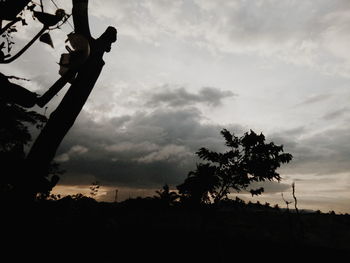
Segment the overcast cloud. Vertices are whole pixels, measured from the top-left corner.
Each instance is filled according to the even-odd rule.
[[[93,35],[99,36],[109,24],[118,27],[118,41],[105,57],[106,64],[93,92],[74,126],[59,149],[56,159],[67,172],[63,177],[60,187],[77,187],[98,180],[108,187],[123,187],[129,190],[160,188],[163,183],[174,185],[182,182],[190,170],[194,169],[197,161],[195,153],[201,146],[224,151],[224,144],[219,132],[224,127],[240,135],[250,129],[264,133],[268,139],[284,146],[285,151],[293,154],[293,161],[281,169],[282,183],[266,186],[268,200],[280,201],[280,192],[287,191],[291,182],[297,181],[299,197],[306,207],[348,211],[350,184],[350,113],[348,105],[350,98],[349,84],[350,68],[350,2],[346,0],[307,0],[303,1],[273,0],[248,1],[244,0],[106,0],[90,2],[90,22]],[[21,84],[41,95],[58,77],[58,62],[61,53],[65,52],[64,41],[71,28],[66,24],[60,31],[51,32],[55,50],[38,42],[16,62],[1,67],[1,72],[32,79]],[[28,17],[31,26],[22,29],[15,40],[19,47],[36,32],[38,28]],[[39,112],[49,114],[61,100],[66,88],[49,103],[48,110],[36,108]],[[60,1],[60,6],[70,10],[70,1]]]

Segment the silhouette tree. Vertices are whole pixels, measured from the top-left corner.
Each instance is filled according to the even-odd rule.
[[[7,84],[7,91],[0,93],[1,98],[11,97],[13,102],[26,107],[31,107],[36,104],[42,107],[68,82],[72,84],[65,96],[54,112],[50,115],[49,119],[31,148],[26,158],[25,165],[28,177],[22,180],[22,188],[20,192],[27,198],[33,198],[41,189],[42,183],[48,175],[51,163],[60,144],[74,122],[83,107],[95,84],[104,66],[103,55],[111,50],[111,44],[116,41],[117,35],[117,30],[113,27],[108,27],[102,35],[96,39],[91,36],[88,19],[88,0],[72,0],[73,7],[72,12],[74,27],[74,33],[71,37],[79,40],[80,43],[84,43],[84,53],[80,48],[82,46],[70,39],[73,48],[72,52],[72,61],[65,71],[60,71],[61,77],[53,85],[44,96],[37,98],[37,94],[32,94],[21,86],[12,85],[3,78],[2,82]],[[52,26],[56,26],[58,22],[68,18],[63,10],[58,9],[55,14],[48,14],[44,12],[42,4],[42,11],[34,11],[32,6],[33,16],[43,24],[43,29],[18,53],[23,53],[39,36],[42,41],[50,44],[49,37],[42,34]],[[1,1],[2,6],[7,7],[9,11],[13,9],[11,17],[7,18],[3,12],[0,12],[0,20],[9,19],[14,21],[19,19],[17,15],[29,1],[21,1],[21,10],[14,4],[7,1]],[[17,54],[7,60],[2,56],[1,63],[9,63],[11,59],[15,59],[21,54]],[[4,26],[11,30],[11,22]],[[47,185],[52,188],[52,183]],[[78,58],[76,61],[73,57]],[[55,181],[57,184],[57,177]]]
[[[178,186],[179,193],[183,195],[183,197],[191,200],[195,203],[209,203],[211,198],[215,205],[228,196],[232,189],[238,191],[245,189],[253,182],[271,181],[274,180],[280,181],[281,177],[276,171],[281,165],[287,163],[292,160],[292,155],[288,153],[283,153],[283,146],[276,145],[272,142],[266,144],[264,134],[257,135],[253,130],[241,137],[236,136],[224,128],[221,133],[225,140],[225,145],[230,149],[223,153],[211,151],[206,148],[202,148],[196,153],[199,157],[208,162],[197,164],[196,170],[189,173],[183,184]],[[259,188],[253,192],[257,195],[262,193],[263,189]]]
[[[99,38],[95,39],[91,37],[88,21],[88,0],[73,0],[73,10],[72,10],[74,25],[76,34],[80,34],[87,39],[90,47],[90,53],[88,58],[79,69],[77,75],[68,91],[56,109],[51,115],[47,123],[41,132],[28,153],[27,160],[28,168],[36,178],[41,178],[46,176],[49,165],[54,157],[57,150],[64,137],[72,126],[90,94],[101,72],[104,65],[103,57],[104,53],[111,51],[111,44],[116,41],[117,30],[113,27],[108,27],[104,33]],[[33,182],[35,187],[35,181],[33,177],[29,182]]]
[[[207,163],[205,164],[201,163],[197,165],[197,169],[194,171],[190,171],[188,175],[183,184],[176,186],[180,194],[182,203],[188,203],[195,206],[201,204],[210,203],[210,195],[214,195],[216,190],[219,186],[219,179],[216,175],[216,167],[212,166]]]

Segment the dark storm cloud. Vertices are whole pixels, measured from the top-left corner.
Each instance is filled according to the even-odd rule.
[[[70,184],[74,183],[87,184],[92,183],[86,180],[97,179],[105,184],[116,185],[122,185],[132,187],[157,187],[165,183],[172,184],[177,184],[181,183],[189,171],[195,168],[196,157],[194,153],[203,146],[219,150],[224,149],[223,139],[219,133],[222,128],[216,125],[201,123],[203,116],[196,108],[188,108],[184,110],[169,110],[165,111],[157,110],[151,113],[137,113],[131,116],[123,116],[100,123],[92,121],[87,113],[82,113],[74,127],[65,139],[56,158],[68,172],[63,178],[63,183]],[[244,130],[239,126],[230,125],[229,129],[241,134]]]
[[[129,116],[123,116],[100,123],[92,121],[87,113],[83,112],[75,126],[66,138],[57,157],[67,172],[63,177],[62,184],[88,184],[97,179],[104,185],[133,188],[156,189],[166,183],[173,187],[183,182],[189,171],[195,169],[195,164],[199,161],[194,154],[199,148],[204,146],[216,151],[226,150],[223,139],[219,132],[224,127],[241,136],[247,129],[237,125],[230,125],[223,127],[217,125],[201,123],[203,116],[196,108],[187,108],[165,111],[158,109],[151,113],[139,113]],[[284,191],[289,185],[268,182],[258,186],[264,186],[266,194]]]
[[[153,94],[149,95],[149,97],[146,101],[145,105],[152,107],[157,107],[161,105],[165,105],[173,107],[181,107],[191,105],[198,103],[202,103],[206,104],[210,106],[218,106],[222,104],[223,99],[235,96],[234,92],[221,90],[213,87],[204,87],[200,89],[198,93],[194,93],[188,92],[184,87],[174,89],[164,86],[162,91],[157,92]]]

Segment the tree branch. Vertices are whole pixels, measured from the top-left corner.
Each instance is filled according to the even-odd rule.
[[[88,0],[72,0],[73,4],[73,7],[72,11],[75,33],[81,34],[88,38],[88,39],[91,38],[88,15]]]
[[[68,83],[70,79],[76,75],[77,71],[77,69],[71,69],[63,76],[58,79],[42,96],[38,98],[36,104],[40,107],[42,108]]]

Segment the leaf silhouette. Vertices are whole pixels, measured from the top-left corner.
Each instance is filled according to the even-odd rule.
[[[40,41],[49,45],[53,48],[54,48],[54,46],[52,40],[52,39],[49,33],[43,33],[45,34],[41,35],[39,39]]]

